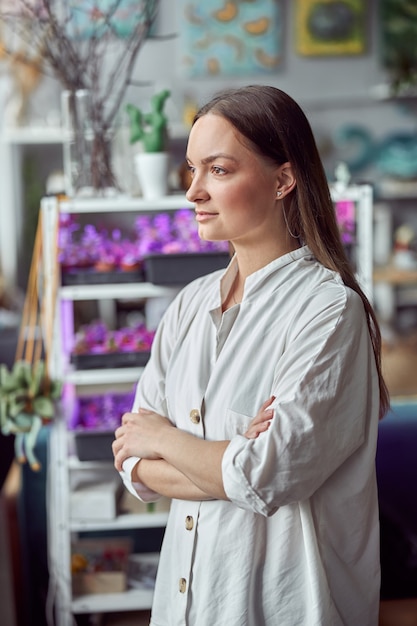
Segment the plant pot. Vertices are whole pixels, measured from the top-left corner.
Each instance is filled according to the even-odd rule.
[[[71,362],[77,370],[107,368],[130,367],[143,367],[148,361],[151,353],[147,351],[139,351],[135,352],[131,352],[96,353],[76,354],[71,354]]]
[[[145,280],[156,285],[174,285],[179,286],[184,285],[199,277],[221,269],[225,269],[230,261],[230,255],[226,252],[205,252],[201,253],[154,254],[144,258],[144,266]]]
[[[156,199],[167,195],[168,189],[168,178],[169,154],[164,152],[156,153],[144,153],[137,154],[134,158],[135,160],[136,171],[142,194],[145,199]]]

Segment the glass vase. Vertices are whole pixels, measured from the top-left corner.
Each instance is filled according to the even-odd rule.
[[[82,89],[74,91],[63,91],[62,96],[62,115],[65,138],[63,146],[63,158],[66,196],[73,197],[79,195],[100,195],[116,188],[116,181],[112,170],[111,155],[111,131],[103,124],[101,107],[96,107],[89,90]]]

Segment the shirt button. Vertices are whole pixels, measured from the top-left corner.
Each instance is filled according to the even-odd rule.
[[[179,581],[179,592],[181,593],[185,593],[186,591],[186,589],[187,583],[185,578],[180,578]]]
[[[190,420],[193,422],[191,423],[198,424],[200,421],[200,413],[198,409],[192,409],[190,412]]]
[[[192,516],[186,516],[185,522],[185,526],[186,530],[191,531],[193,528],[194,523],[193,518]]]

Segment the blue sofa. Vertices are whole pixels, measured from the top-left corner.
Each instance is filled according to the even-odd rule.
[[[381,532],[381,562],[382,574],[381,599],[417,598],[417,400],[393,401],[389,412],[379,424],[378,444],[376,462],[379,497]]]

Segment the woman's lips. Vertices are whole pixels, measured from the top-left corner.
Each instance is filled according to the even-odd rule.
[[[217,213],[212,213],[203,211],[199,211],[197,212],[196,213],[196,221],[201,222],[207,221],[211,219],[212,219],[218,215]]]

